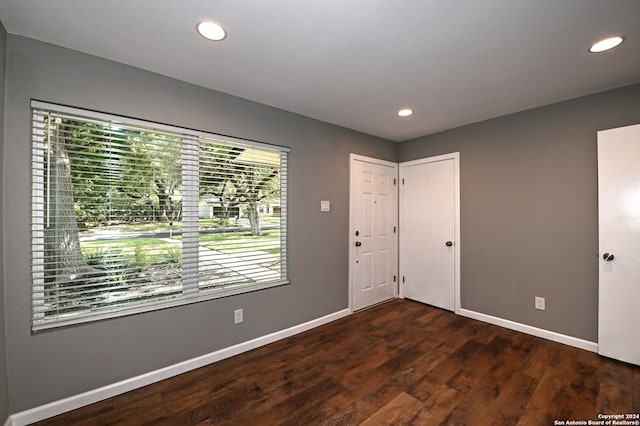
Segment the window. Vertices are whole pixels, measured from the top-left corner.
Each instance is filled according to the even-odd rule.
[[[33,331],[37,330],[151,310],[280,285],[287,282],[287,149],[280,147],[132,119],[32,101],[32,233],[31,238]]]

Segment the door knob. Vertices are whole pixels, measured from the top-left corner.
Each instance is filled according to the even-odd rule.
[[[606,253],[603,255],[603,259],[606,261],[612,261],[614,259],[614,255],[611,253]]]
[[[359,241],[356,241],[355,244],[356,247],[359,247],[363,244]]]
[[[444,244],[448,247],[449,247],[453,246],[453,242],[452,241],[448,241]]]

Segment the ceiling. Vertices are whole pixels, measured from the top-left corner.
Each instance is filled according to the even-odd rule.
[[[99,56],[244,98],[395,141],[402,141],[498,116],[633,83],[640,82],[640,0],[628,0],[208,0],[0,0],[0,18],[8,32]],[[211,18],[224,26],[229,34],[223,42],[207,41],[195,32],[197,22]],[[588,45],[610,34],[622,34],[627,38],[621,46],[603,54],[588,54]],[[411,117],[397,117],[396,110],[408,106],[415,111]]]

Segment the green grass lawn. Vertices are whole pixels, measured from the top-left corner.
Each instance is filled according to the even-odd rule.
[[[167,222],[137,223],[129,223],[107,226],[93,227],[87,232],[92,233],[105,230],[111,230],[114,232],[170,232],[168,231],[178,232],[182,230],[182,222],[176,221],[171,225]],[[213,219],[203,218],[199,218],[199,225],[200,229],[216,229],[235,226],[235,221],[231,219],[211,218]],[[280,224],[280,216],[262,216],[259,221],[264,224]]]
[[[264,231],[261,236],[252,236],[247,232],[234,232],[224,233],[204,234],[200,235],[200,246],[230,254],[236,253],[244,251],[249,247],[253,250],[259,250],[274,254],[280,253],[280,229]]]
[[[134,223],[128,223],[103,227],[96,227],[91,229],[92,232],[103,230],[112,230],[116,232],[168,232],[171,230],[175,232],[182,230],[182,222],[176,221],[170,225],[169,222]],[[199,219],[199,224],[200,228],[205,229],[220,228],[234,225],[233,224],[233,220],[214,218],[212,219]]]
[[[142,266],[158,263],[174,263],[179,259],[181,248],[179,244],[171,243],[155,238],[132,238],[126,239],[81,242],[83,255],[89,264],[107,263],[111,260],[120,259],[127,263],[136,263]],[[200,245],[207,248],[229,254],[240,253],[248,249],[262,251],[272,254],[280,254],[280,229],[264,231],[261,236],[252,236],[247,232],[228,232],[205,234],[200,235]],[[182,240],[177,235],[174,240]]]
[[[89,264],[107,263],[111,260],[120,259],[127,263],[137,263],[144,267],[155,263],[175,263],[181,250],[180,245],[167,242],[154,238],[134,238],[127,239],[96,241],[85,242],[81,243],[81,248],[83,255]]]

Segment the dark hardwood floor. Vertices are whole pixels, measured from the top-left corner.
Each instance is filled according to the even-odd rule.
[[[455,315],[449,312],[406,300],[394,300],[326,325],[214,364],[38,423],[44,425],[159,425],[307,425],[312,424],[335,425],[379,424],[456,425],[553,425],[555,420],[598,420],[598,414],[640,413],[640,367],[601,357],[596,354]]]

